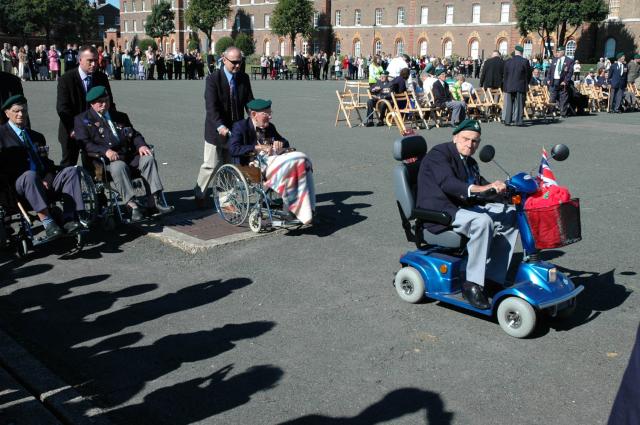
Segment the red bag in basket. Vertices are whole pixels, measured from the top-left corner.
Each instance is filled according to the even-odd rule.
[[[532,195],[526,200],[525,207],[527,218],[533,234],[537,249],[552,248],[561,246],[561,235],[559,225],[559,209],[554,207],[560,204],[565,203],[570,201],[571,197],[570,193],[566,187],[554,185],[545,188]]]

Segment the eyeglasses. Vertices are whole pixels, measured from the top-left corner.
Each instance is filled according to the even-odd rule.
[[[225,57],[225,61],[226,60],[235,66],[240,65],[242,62],[241,58],[240,60],[231,60]]]

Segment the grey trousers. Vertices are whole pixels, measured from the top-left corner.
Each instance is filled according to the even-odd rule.
[[[110,173],[116,190],[121,196],[125,204],[129,202],[137,195],[132,185],[129,173],[129,167],[124,161],[119,160],[111,162],[107,167]],[[160,179],[156,161],[153,155],[140,156],[138,168],[142,177],[146,182],[151,194],[164,190]]]
[[[224,146],[218,146],[205,142],[204,147],[203,163],[201,164],[197,178],[197,182],[194,191],[196,197],[201,199],[205,197],[208,187],[213,176],[222,165],[230,162],[230,155],[225,141]]]
[[[525,102],[525,98],[524,93],[518,92],[510,92],[505,94],[505,101],[502,116],[503,121],[507,124],[513,123],[517,125],[523,125],[523,115]]]
[[[624,95],[626,88],[622,88],[618,89],[616,88],[612,88],[613,94],[613,98],[612,111],[616,111],[620,110],[620,109]]]
[[[558,107],[562,116],[566,116],[569,104],[569,95],[568,91],[565,86],[560,86],[560,80],[555,80],[550,88],[550,102],[558,102]]]
[[[466,113],[466,103],[459,101],[449,101],[444,104],[447,108],[451,109],[452,113],[452,119],[451,117],[452,124],[456,125],[465,119]]]
[[[452,224],[454,231],[469,238],[467,245],[468,257],[466,267],[466,280],[484,286],[485,277],[499,283],[504,283],[518,235],[518,229],[516,223],[516,210],[511,206],[498,203],[490,203],[483,206],[477,206],[466,209],[459,209]]]
[[[76,167],[67,167],[56,174],[50,191],[54,197],[48,197],[42,181],[35,171],[27,171],[17,178],[15,188],[18,195],[26,199],[34,211],[39,212],[45,210],[49,205],[48,199],[53,202],[57,196],[63,201],[63,207],[65,212],[81,211],[85,210],[83,201],[79,173],[79,169]]]

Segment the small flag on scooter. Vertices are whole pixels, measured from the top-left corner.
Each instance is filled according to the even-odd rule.
[[[538,180],[541,187],[557,186],[557,182],[554,174],[549,166],[548,159],[548,155],[546,150],[543,146],[542,151],[542,155],[538,173]]]

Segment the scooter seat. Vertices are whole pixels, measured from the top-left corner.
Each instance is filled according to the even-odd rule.
[[[423,229],[423,239],[427,244],[432,245],[439,246],[445,248],[463,248],[466,243],[466,238],[462,235],[450,230],[445,231],[441,233],[436,234],[432,233],[425,229]]]

